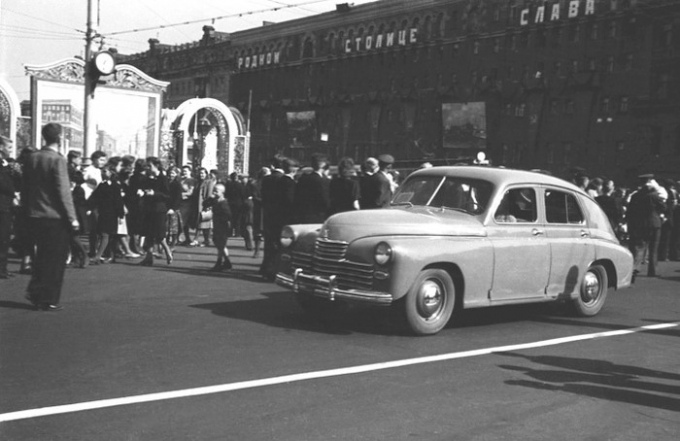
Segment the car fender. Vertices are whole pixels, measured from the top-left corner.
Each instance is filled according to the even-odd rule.
[[[493,248],[491,242],[484,237],[438,236],[395,236],[384,237],[376,236],[355,240],[348,249],[348,258],[368,263],[375,263],[373,258],[375,246],[381,242],[389,243],[393,253],[391,261],[383,267],[375,265],[376,271],[390,274],[383,284],[387,291],[391,293],[396,300],[405,296],[419,273],[427,267],[441,267],[450,272],[453,278],[457,277],[456,268],[463,280],[456,286],[463,289],[463,300],[466,307],[484,306],[489,304],[488,294],[491,286],[493,275]]]

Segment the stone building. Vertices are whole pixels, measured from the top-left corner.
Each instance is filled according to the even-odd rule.
[[[482,150],[494,165],[545,170],[564,177],[577,167],[590,173],[627,181],[639,173],[651,171],[665,177],[680,177],[680,0],[550,0],[543,2],[518,0],[385,0],[357,6],[342,3],[332,12],[227,34],[205,25],[201,41],[170,47],[151,39],[149,52],[124,57],[126,62],[171,83],[166,101],[171,107],[196,96],[216,98],[238,108],[251,125],[251,167],[258,167],[277,151],[306,161],[313,151],[327,152],[334,161],[346,155],[359,159],[389,151],[404,168],[427,160],[436,164],[467,162]]]

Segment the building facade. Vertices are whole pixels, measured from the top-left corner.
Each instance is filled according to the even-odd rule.
[[[358,159],[391,152],[404,167],[427,161],[438,164],[467,161],[483,150],[494,165],[530,169],[543,169],[564,177],[576,169],[626,182],[643,172],[653,172],[662,177],[680,178],[680,0],[385,0],[358,6],[338,5],[337,11],[224,35],[207,26],[200,42],[169,48],[152,40],[150,51],[124,58],[155,77],[172,82],[165,102],[173,105],[194,96],[211,96],[237,107],[248,120],[251,137],[251,167],[262,165],[277,151],[305,161],[315,151],[327,152],[334,161],[345,155]]]

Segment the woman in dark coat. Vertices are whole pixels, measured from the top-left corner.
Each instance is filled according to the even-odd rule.
[[[341,159],[338,165],[338,175],[331,181],[329,190],[330,196],[330,214],[332,214],[359,209],[359,202],[361,196],[359,183],[355,176],[354,162],[351,158],[346,157]]]
[[[99,214],[96,227],[99,240],[99,246],[91,264],[107,263],[110,260],[104,260],[102,256],[108,245],[110,236],[116,236],[118,229],[118,220],[126,215],[120,185],[113,177],[113,172],[109,169],[105,167],[101,169],[102,177],[102,181],[93,192],[87,202],[90,209],[97,209]]]
[[[173,258],[172,253],[166,241],[168,203],[170,199],[170,191],[168,182],[166,177],[162,172],[162,168],[160,160],[156,157],[150,157],[146,159],[147,176],[138,192],[141,197],[141,201],[143,209],[143,235],[145,236],[144,247],[146,255],[140,265],[149,266],[153,266],[153,250],[156,243],[161,245],[166,255],[166,260],[168,264],[172,264]]]

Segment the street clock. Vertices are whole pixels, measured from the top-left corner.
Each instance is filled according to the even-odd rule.
[[[94,66],[100,75],[110,75],[114,71],[116,63],[113,54],[107,51],[103,51],[96,53],[93,60],[94,62]]]

